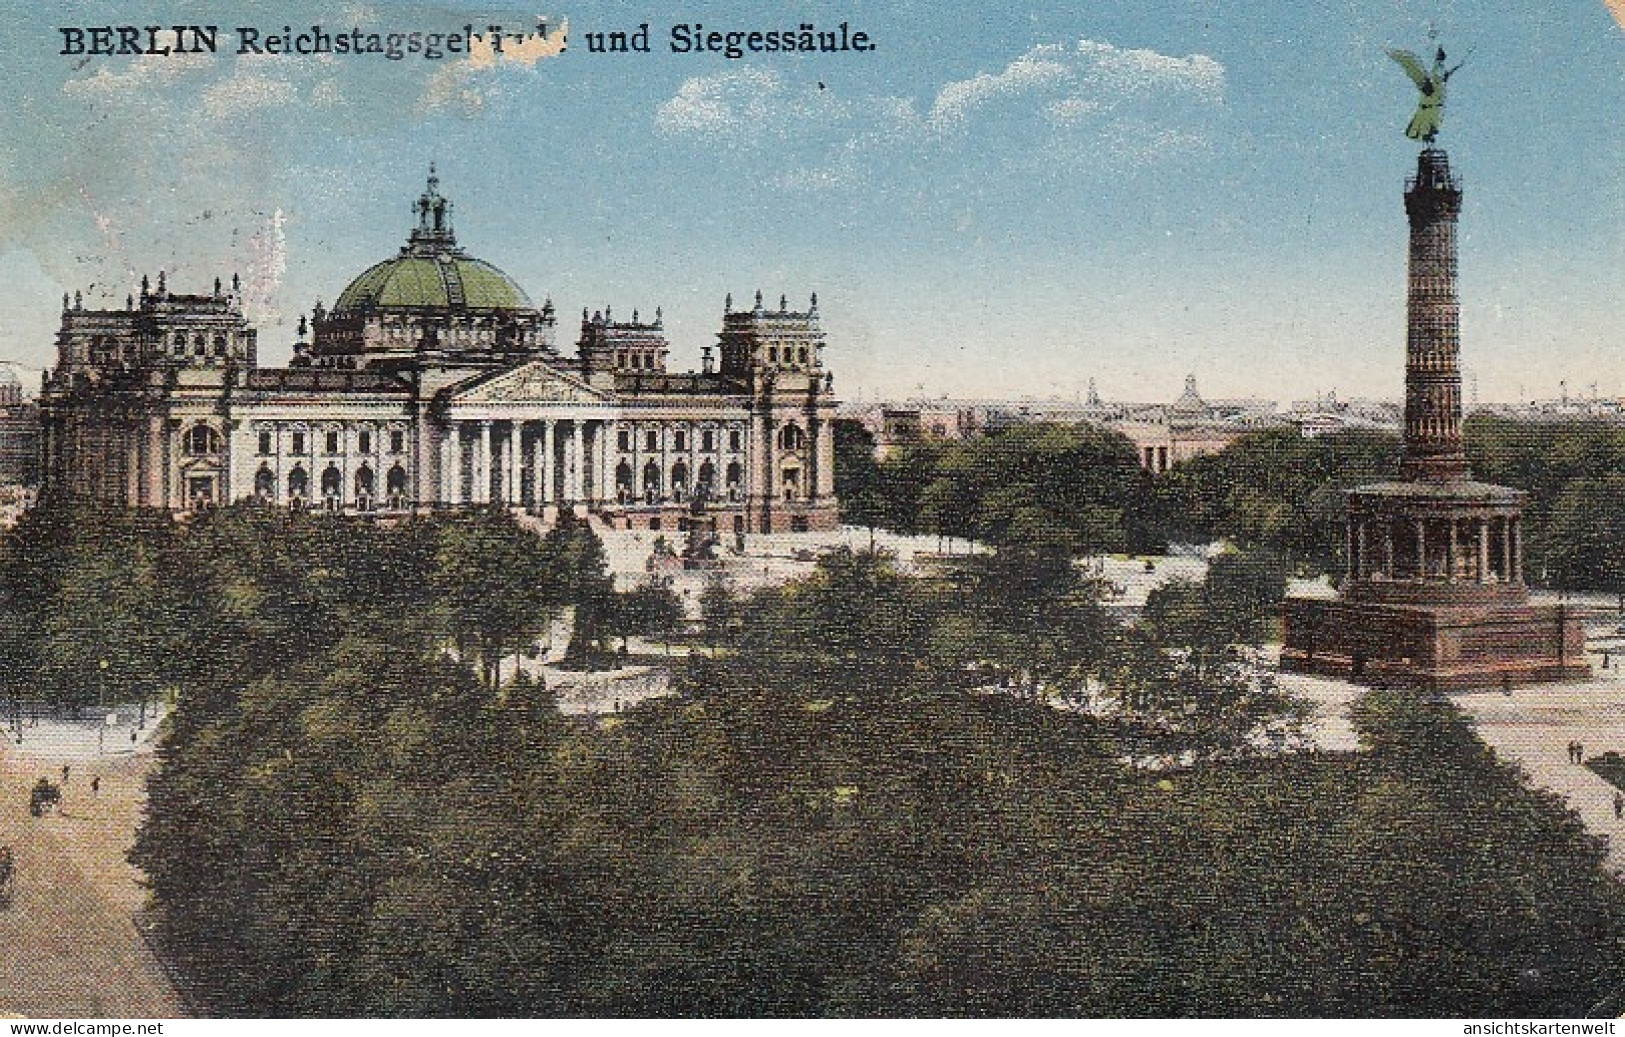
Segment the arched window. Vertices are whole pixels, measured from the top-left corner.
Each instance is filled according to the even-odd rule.
[[[739,462],[730,462],[726,471],[726,491],[729,501],[736,500],[739,494],[739,486],[741,471]]]
[[[696,486],[696,490],[703,489],[708,493],[713,489],[715,481],[715,468],[712,462],[706,461],[700,467]]]
[[[227,354],[227,339],[223,336],[216,336],[214,340],[214,356],[224,358]]]
[[[800,468],[788,467],[781,472],[783,496],[786,501],[793,501],[799,498],[799,482]]]
[[[679,462],[672,468],[671,481],[674,488],[679,489],[686,488],[688,481],[688,477],[689,473],[685,463]]]
[[[375,474],[369,466],[363,466],[355,474],[355,490],[357,496],[371,496],[375,489]]]
[[[330,465],[323,473],[321,479],[321,487],[323,496],[327,498],[336,498],[342,493],[342,475],[338,468]]]
[[[202,357],[206,356],[206,346],[204,337],[200,334],[193,337],[193,352],[195,356]]]
[[[290,472],[288,476],[288,491],[291,499],[301,500],[309,496],[309,478],[302,466],[296,465]]]
[[[798,424],[791,423],[786,425],[780,430],[778,440],[781,449],[791,451],[802,449],[805,443],[805,434]]]
[[[173,345],[173,354],[178,357],[185,356],[187,342],[185,334],[178,333],[174,336]]]
[[[399,463],[392,467],[387,476],[386,486],[388,491],[391,495],[404,494],[406,489],[407,477],[406,471]]]
[[[275,477],[268,467],[262,465],[255,477],[255,496],[263,501],[269,501],[275,498],[276,481]]]
[[[650,461],[643,470],[643,486],[646,499],[651,503],[658,499],[661,493],[661,472],[656,462]]]
[[[632,497],[635,493],[632,469],[627,462],[623,461],[616,467],[615,480],[618,499],[624,502]]]

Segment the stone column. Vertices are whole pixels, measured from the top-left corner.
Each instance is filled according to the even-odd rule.
[[[157,416],[148,419],[146,458],[146,498],[144,503],[152,507],[165,507],[165,469],[163,451],[163,417]]]
[[[537,467],[540,486],[537,498],[539,506],[552,503],[554,498],[554,420],[545,420],[541,423],[542,435],[540,442],[541,456]]]
[[[489,419],[480,421],[479,460],[477,466],[477,474],[478,482],[475,494],[475,502],[483,504],[491,502],[492,450],[492,423]]]
[[[1448,553],[1446,569],[1446,580],[1453,583],[1457,577],[1458,559],[1458,548],[1457,519],[1453,517],[1448,520]]]
[[[822,418],[819,423],[820,434],[817,447],[819,462],[818,472],[819,494],[821,498],[827,499],[835,496],[834,423],[828,418]]]
[[[520,502],[519,457],[521,425],[517,419],[509,423],[509,434],[505,445],[506,455],[506,467],[504,479],[504,496],[508,506],[517,506]]]
[[[276,479],[272,497],[274,502],[291,503],[288,488],[286,454],[284,446],[285,430],[280,423],[273,428],[273,474]]]
[[[569,481],[569,498],[572,503],[582,500],[582,488],[585,462],[584,443],[584,423],[578,419],[572,423],[571,445],[573,469]]]
[[[1482,584],[1490,583],[1489,558],[1489,521],[1481,517],[1476,521],[1475,526],[1478,539],[1478,549],[1477,553],[1478,563],[1478,582]]]
[[[439,439],[439,451],[440,455],[438,487],[438,502],[448,504],[453,502],[453,498],[451,485],[452,473],[451,455],[453,426],[451,431],[443,432]]]
[[[1502,577],[1504,582],[1513,583],[1513,571],[1512,524],[1510,518],[1502,518],[1500,522],[1503,530],[1502,555]]]
[[[1522,562],[1521,519],[1515,517],[1509,520],[1509,536],[1511,544],[1512,562],[1511,572],[1513,581],[1519,583],[1523,582]]]
[[[519,477],[516,489],[517,500],[522,507],[534,501],[536,482],[534,471],[534,466],[536,447],[533,439],[528,455],[525,450],[525,429],[528,423],[521,420],[514,423],[515,448],[518,454]],[[532,489],[532,496],[528,503],[523,489],[528,475]]]
[[[120,454],[124,459],[125,469],[124,504],[128,507],[139,506],[141,487],[141,469],[139,457],[142,443],[138,425],[134,419],[126,419],[121,423],[120,434]]]
[[[609,457],[609,442],[611,434],[609,423],[601,420],[597,425],[594,439],[596,450],[594,496],[601,503],[611,500],[613,495],[613,474]]]
[[[465,502],[463,486],[464,478],[464,460],[461,423],[454,421],[450,423],[451,457],[451,493],[448,501],[453,504],[461,504]]]

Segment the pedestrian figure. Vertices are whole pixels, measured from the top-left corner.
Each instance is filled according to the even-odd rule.
[[[1577,741],[1575,743],[1575,760],[1576,764],[1583,764],[1584,760],[1583,744]]]
[[[137,740],[137,732],[133,729],[130,734],[130,741],[133,747]]]
[[[99,776],[93,776],[90,785],[93,795],[99,794]]]
[[[69,765],[64,764],[62,768],[62,781],[64,785],[68,783],[70,770]]]
[[[1625,794],[1617,791],[1614,798],[1614,811],[1616,820],[1625,819]]]

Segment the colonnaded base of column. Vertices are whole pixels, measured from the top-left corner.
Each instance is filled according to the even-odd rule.
[[[1563,605],[1506,604],[1432,605],[1288,597],[1283,606],[1284,644],[1280,662],[1281,671],[1330,677],[1378,687],[1405,687],[1428,693],[1508,689],[1526,684],[1587,679],[1592,672],[1585,658],[1585,638],[1578,615]]]

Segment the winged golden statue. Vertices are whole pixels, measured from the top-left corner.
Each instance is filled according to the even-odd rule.
[[[1388,55],[1401,66],[1420,91],[1418,106],[1405,131],[1408,138],[1432,144],[1441,128],[1447,81],[1465,62],[1446,69],[1446,52],[1441,48],[1437,48],[1431,70],[1425,68],[1420,58],[1413,52],[1400,50],[1389,50]]]

